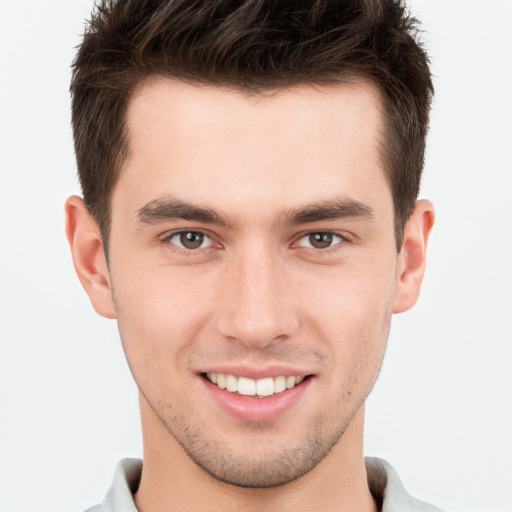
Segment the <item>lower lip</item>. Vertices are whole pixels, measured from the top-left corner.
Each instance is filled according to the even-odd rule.
[[[309,387],[313,379],[309,377],[293,388],[287,390],[277,394],[262,398],[245,396],[230,392],[220,388],[205,378],[201,377],[208,391],[221,408],[233,416],[244,421],[255,422],[269,422],[278,418],[297,404]]]

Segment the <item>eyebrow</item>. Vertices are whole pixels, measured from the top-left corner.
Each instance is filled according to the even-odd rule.
[[[375,216],[374,210],[369,206],[354,199],[348,198],[338,198],[301,207],[284,212],[281,216],[281,222],[287,225],[295,225],[311,223],[319,221],[347,219],[363,219],[372,220]]]
[[[372,208],[354,199],[348,198],[337,198],[287,210],[278,215],[278,223],[286,225],[297,225],[329,220],[350,219],[372,219],[376,216]],[[198,206],[173,198],[153,199],[135,212],[136,221],[146,224],[153,224],[180,219],[228,227],[234,226],[227,217],[221,215],[211,208]]]
[[[164,199],[156,199],[147,203],[141,208],[136,211],[136,218],[139,222],[147,224],[153,224],[180,219],[224,226],[231,226],[230,222],[225,218],[222,217],[212,209],[198,206],[179,200],[170,198]]]

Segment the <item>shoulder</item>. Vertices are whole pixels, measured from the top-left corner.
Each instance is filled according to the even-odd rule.
[[[381,508],[381,512],[394,512],[398,510],[405,512],[443,512],[439,508],[417,499],[408,494],[396,472],[390,464],[380,458],[365,458],[369,486],[372,493]]]
[[[136,491],[139,485],[142,468],[142,461],[138,459],[123,459],[118,464],[115,472],[113,482],[103,502],[86,510],[85,512],[137,512],[133,499],[133,495]]]

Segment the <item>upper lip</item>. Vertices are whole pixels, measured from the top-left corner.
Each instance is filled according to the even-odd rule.
[[[256,380],[264,378],[275,378],[281,376],[302,376],[304,377],[312,374],[312,372],[296,366],[291,366],[280,364],[263,364],[257,366],[253,364],[249,365],[245,364],[229,364],[227,365],[214,365],[206,367],[198,372],[201,374],[212,373],[231,375],[238,377],[244,377]]]

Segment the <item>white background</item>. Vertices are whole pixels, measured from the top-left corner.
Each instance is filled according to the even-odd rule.
[[[384,369],[367,407],[366,452],[390,460],[412,494],[452,512],[512,512],[512,335],[511,331],[512,291],[512,2],[508,0],[412,0],[412,12],[422,20],[433,63],[436,91],[422,196],[431,198],[437,206],[437,223],[431,242],[429,264],[421,300],[412,312],[395,317]],[[71,62],[93,0],[0,0],[0,512],[79,512],[102,499],[110,483],[116,462],[124,456],[141,456],[137,394],[122,353],[115,323],[95,315],[75,276],[64,235],[63,202],[68,195],[78,192],[70,126],[68,86]]]

